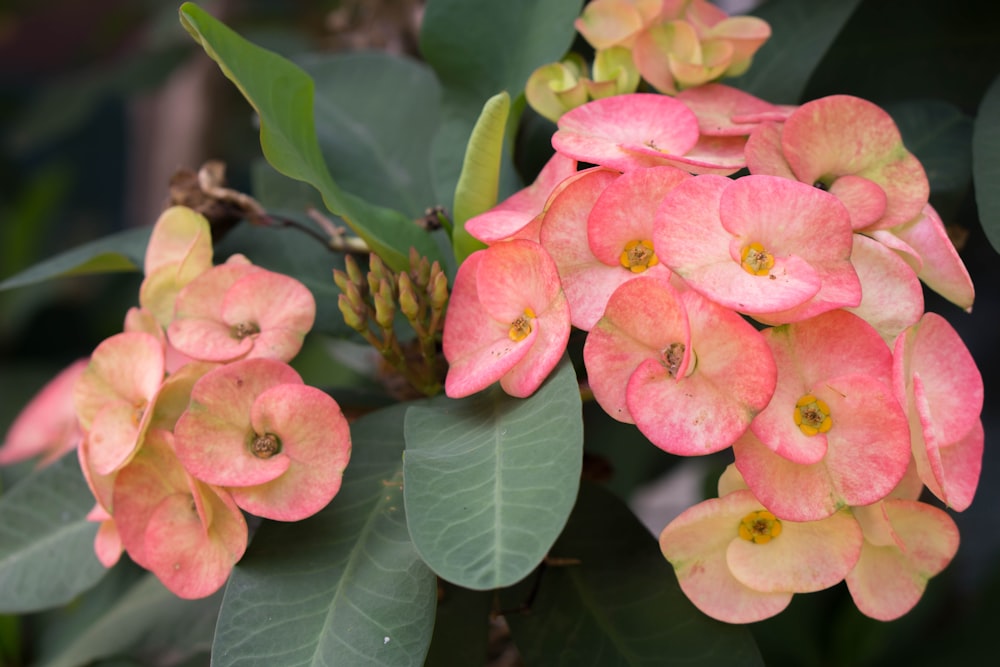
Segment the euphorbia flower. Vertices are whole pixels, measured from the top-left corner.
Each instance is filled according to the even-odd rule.
[[[100,524],[94,541],[95,553],[98,559],[104,567],[110,568],[117,563],[124,548],[113,518],[101,504],[97,503],[86,517],[88,521],[95,522]]]
[[[125,548],[136,563],[153,572],[167,588],[180,597],[190,599],[209,596],[224,584],[236,562],[243,556],[247,542],[247,525],[241,512],[227,492],[200,482],[184,471],[174,454],[172,433],[153,428],[142,451],[118,473],[114,487],[114,519]]]
[[[854,234],[851,260],[861,284],[862,296],[860,304],[844,309],[861,317],[875,328],[886,342],[891,344],[899,333],[919,320],[924,310],[923,290],[915,272],[899,254],[864,234]]]
[[[82,375],[88,364],[86,358],[76,361],[61,371],[41,389],[21,411],[12,423],[0,448],[0,465],[7,465],[35,457],[40,457],[37,465],[41,467],[50,464],[66,453],[77,447],[83,436],[74,406],[73,397],[74,386],[78,378]]]
[[[155,224],[146,250],[144,266],[145,277],[140,288],[139,300],[142,307],[152,313],[161,326],[167,326],[173,316],[174,302],[179,291],[196,277],[211,268],[213,252],[210,225],[205,217],[191,209],[180,205],[166,209]]]
[[[834,311],[808,320],[765,330],[764,336],[773,354],[778,370],[777,386],[768,407],[756,417],[749,431],[733,445],[737,466],[753,493],[777,516],[801,522],[831,516],[843,507],[872,504],[885,497],[902,479],[910,460],[909,431],[905,416],[889,385],[892,360],[887,345],[873,328],[858,317],[844,311]]]
[[[449,367],[445,382],[445,393],[452,398],[467,396],[483,389],[499,380],[504,391],[514,396],[525,397],[534,393],[558,362],[566,348],[571,327],[569,308],[561,287],[555,263],[539,244],[525,240],[513,240],[496,244],[472,254],[460,265],[451,295],[445,321],[442,344]]]
[[[859,305],[862,289],[850,261],[852,234],[846,210],[833,196],[814,188],[779,177],[749,176],[734,180],[712,175],[705,175],[683,182],[668,193],[657,212],[653,244],[658,257],[693,288],[714,301],[768,323],[794,322],[839,307]]]
[[[576,174],[577,164],[574,159],[555,153],[547,162],[531,185],[524,188],[485,212],[466,221],[465,228],[473,237],[488,244],[517,237],[538,240],[538,228],[528,230],[529,225],[543,210],[547,201],[554,192],[562,188],[569,178]]]
[[[797,107],[775,105],[736,88],[717,83],[713,83],[687,89],[675,96],[696,114],[699,125],[701,135],[747,137],[762,123],[767,121],[783,122]]]
[[[921,280],[934,291],[967,311],[971,311],[975,295],[974,287],[967,270],[948,234],[940,217],[928,203],[918,218],[886,230],[878,230],[872,233],[873,238],[900,252],[902,258],[908,262]]]
[[[557,131],[552,138],[552,144],[558,152],[582,162],[587,162],[623,171],[644,167],[670,165],[695,174],[713,173],[727,176],[745,166],[742,138],[736,141],[720,141],[718,137],[709,137],[707,142],[701,144],[697,117],[683,102],[667,96],[647,93],[635,93],[595,100],[569,111],[560,118]]]
[[[644,28],[649,25],[661,15],[664,0],[594,0],[585,6],[581,16],[575,20],[574,25],[578,32],[596,49],[603,49],[618,45],[630,47],[636,35]]]
[[[752,174],[768,174],[797,180],[827,190],[839,198],[848,209],[854,230],[883,229],[903,224],[919,216],[928,199],[929,185],[925,172],[917,159],[904,147],[901,136],[892,118],[877,105],[862,99],[846,95],[833,95],[806,103],[789,116],[782,126],[767,123],[753,132],[746,146],[747,165]]]
[[[822,590],[841,582],[858,560],[862,544],[862,530],[846,508],[820,521],[798,522],[776,518],[749,490],[739,488],[719,498],[706,500],[688,509],[673,520],[662,532],[659,540],[662,553],[675,569],[681,589],[704,614],[728,623],[755,622],[779,614],[789,603],[793,594]]]
[[[584,358],[595,399],[614,419],[634,423],[651,442],[664,450],[681,455],[702,455],[726,448],[748,428],[753,417],[767,405],[774,388],[776,373],[774,363],[761,335],[738,315],[689,290],[678,293],[664,280],[641,277],[620,286],[608,301],[606,313],[586,338]]]
[[[618,286],[640,275],[669,277],[670,270],[659,261],[653,249],[653,223],[656,210],[664,195],[678,183],[690,177],[686,172],[672,167],[655,167],[635,170],[621,175],[599,167],[560,192],[543,218],[539,239],[556,263],[570,308],[572,325],[588,332],[602,315],[608,299]]]
[[[900,334],[895,343],[892,374],[895,396],[905,407],[909,420],[912,450],[920,478],[932,493],[953,509],[962,511],[971,504],[981,472],[984,438],[981,414],[983,403],[983,382],[974,360],[957,333],[945,319],[934,313],[926,313],[919,322]]]
[[[90,459],[95,471],[103,475],[109,474],[126,463],[139,447],[152,415],[150,407],[163,381],[165,372],[164,349],[160,342],[152,335],[140,332],[125,332],[108,338],[96,347],[86,369],[74,387],[74,404],[82,427],[87,433]]]
[[[864,542],[859,560],[846,579],[848,589],[858,609],[867,616],[884,621],[894,620],[909,612],[921,598],[929,579],[943,570],[953,558],[959,546],[958,528],[949,515],[938,508],[916,501],[922,486],[917,481],[916,492],[894,493],[889,497],[872,505],[852,508],[863,530]]]
[[[170,343],[181,352],[195,359],[206,361],[229,361],[237,359],[263,357],[289,361],[299,352],[305,335],[314,323],[316,305],[311,292],[301,283],[293,278],[245,263],[245,259],[216,266],[201,275],[178,294],[175,315],[167,330]]]
[[[326,506],[339,490],[351,448],[349,427],[336,401],[320,390],[303,384],[299,375],[285,363],[270,359],[257,358],[237,361],[215,369],[201,377],[192,387],[190,406],[177,422],[175,429],[177,455],[186,470],[203,482],[227,488],[240,507],[255,515],[283,521],[295,521],[311,516]]]

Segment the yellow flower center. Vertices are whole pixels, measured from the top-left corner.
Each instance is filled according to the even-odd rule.
[[[627,242],[620,256],[620,262],[622,266],[634,273],[642,273],[648,268],[660,263],[654,251],[652,241],[648,240],[634,240]]]
[[[805,435],[810,436],[829,431],[832,426],[829,406],[823,401],[810,394],[806,394],[797,401],[793,415],[795,423]]]
[[[767,510],[759,510],[750,513],[743,517],[738,528],[738,534],[743,539],[758,544],[764,544],[779,536],[782,531],[782,522]]]
[[[532,321],[537,317],[532,309],[526,308],[524,313],[512,322],[508,333],[509,337],[512,341],[519,342],[528,336],[532,330]]]
[[[751,275],[764,276],[768,275],[775,262],[773,255],[765,250],[762,244],[755,242],[744,246],[741,252],[741,267]]]

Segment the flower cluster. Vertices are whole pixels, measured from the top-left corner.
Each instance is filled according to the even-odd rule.
[[[641,78],[661,93],[673,95],[684,89],[698,86],[729,76],[738,76],[747,70],[754,54],[771,35],[769,24],[759,18],[746,16],[731,17],[707,0],[592,0],[574,24],[578,31],[595,50],[591,77],[587,77],[586,64],[577,54],[571,54],[560,62],[543,66],[533,73],[526,84],[526,98],[534,109],[550,120],[557,121],[563,113],[591,100],[636,92]]]
[[[572,326],[588,332],[582,353],[593,397],[612,418],[635,425],[653,444],[675,455],[701,455],[731,448],[736,462],[720,484],[720,497],[688,509],[662,531],[661,547],[690,599],[707,614],[727,622],[752,622],[780,612],[795,593],[819,590],[845,580],[860,610],[876,619],[896,618],[917,604],[928,579],[946,566],[958,548],[957,528],[946,512],[917,500],[924,487],[954,511],[968,508],[978,480],[984,439],[980,415],[984,391],[980,374],[956,331],[940,316],[925,312],[920,280],[967,310],[974,300],[971,280],[928,200],[928,180],[888,114],[870,102],[841,94],[792,108],[776,106],[721,84],[707,84],[671,97],[637,92],[587,102],[562,116],[552,142],[556,152],[534,185],[467,223],[467,230],[489,246],[469,256],[459,269],[445,325],[446,393],[465,396],[498,381],[513,396],[529,396],[563,355]]]
[[[101,523],[94,546],[99,559],[110,568],[124,549],[135,562],[153,572],[171,591],[184,598],[205,597],[220,588],[247,547],[248,530],[243,511],[265,518],[295,522],[321,510],[337,493],[352,449],[348,425],[337,403],[328,394],[307,385],[287,363],[297,354],[316,315],[312,293],[295,279],[256,266],[240,254],[215,267],[208,220],[190,209],[175,206],[164,212],[152,231],[145,258],[145,277],[139,292],[140,306],[127,313],[123,331],[98,344],[88,362],[78,362],[53,381],[24,412],[19,423],[40,425],[43,409],[62,408],[57,414],[74,423],[82,438],[35,438],[36,447],[59,451],[78,442],[80,464],[97,502],[89,518]],[[3,450],[18,448],[21,455],[39,453],[9,440]]]

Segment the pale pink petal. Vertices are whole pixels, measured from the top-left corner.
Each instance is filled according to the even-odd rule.
[[[237,561],[243,556],[247,542],[247,527],[242,514],[225,491],[192,480],[188,493],[179,492],[164,498],[150,515],[145,534],[148,567],[172,593],[184,599],[206,598],[223,586]],[[196,505],[197,511],[192,510],[192,505]]]
[[[850,312],[857,314],[871,324],[887,342],[892,343],[902,331],[919,320],[924,310],[923,292],[915,272],[900,256],[882,244],[862,234],[854,234],[854,248],[851,259],[861,284],[862,300],[858,306],[845,308]]]
[[[557,152],[549,159],[532,184],[512,195],[489,210],[466,221],[465,228],[472,236],[486,243],[491,243],[508,238],[528,225],[543,209],[550,196],[567,179],[575,176],[577,167],[577,161]]]
[[[246,356],[272,358],[287,362],[294,358],[301,348],[305,336],[312,327],[315,319],[316,305],[312,293],[298,280],[285,275],[269,271],[256,271],[240,278],[227,290],[220,314],[221,321],[229,325],[231,329],[249,328],[258,332],[247,336],[242,340],[252,340],[252,347]]]
[[[949,238],[943,223],[934,209],[928,204],[917,219],[893,228],[890,231],[915,250],[922,261],[918,269],[918,277],[922,280],[933,290],[967,311],[971,311],[975,294],[973,285],[967,270],[954,245]]]
[[[695,114],[698,119],[701,135],[728,136],[748,136],[758,126],[759,122],[736,122],[733,117],[760,117],[766,114],[777,114],[783,117],[783,113],[778,107],[755,96],[735,88],[717,83],[712,83],[681,91],[675,98],[684,102]]]
[[[546,311],[552,301],[561,294],[561,285],[556,265],[546,251],[537,243],[525,240],[515,240],[496,244],[483,251],[483,255],[477,266],[475,283],[478,300],[494,320],[512,323],[529,309],[539,316]]]
[[[742,539],[733,540],[727,548],[727,563],[734,577],[746,585],[763,592],[813,592],[828,588],[842,581],[858,561],[863,541],[861,527],[848,510],[842,510],[824,519],[804,522],[782,521],[781,533],[763,545]]]
[[[241,486],[230,490],[238,506],[256,515],[278,520],[293,521],[311,516],[327,505],[340,489],[343,472],[350,458],[351,442],[348,424],[335,400],[318,389],[304,385],[279,385],[262,393],[254,403],[251,418],[254,431],[259,434],[274,434],[280,444],[280,451],[262,462],[269,463],[280,457],[290,460],[287,468],[281,476],[261,486]]]
[[[871,226],[885,214],[887,205],[887,197],[884,190],[877,184],[866,178],[852,174],[845,174],[834,181],[829,187],[829,192],[840,200],[849,212],[853,229],[858,230]]]
[[[535,337],[524,357],[504,375],[500,379],[502,388],[510,395],[522,398],[529,396],[534,393],[559,362],[566,350],[571,329],[569,305],[561,291],[537,319],[532,333]]]
[[[699,137],[696,117],[683,103],[666,96],[646,93],[635,93],[595,100],[570,111],[563,115],[559,122],[559,128],[552,138],[552,142],[557,151],[577,160],[625,171],[634,168],[662,164],[661,155],[683,155],[695,145]]]
[[[144,273],[148,275],[165,266],[186,263],[199,266],[199,272],[211,268],[212,258],[212,247],[210,226],[206,218],[192,209],[182,206],[174,206],[165,210],[154,225],[145,253]]]
[[[190,474],[204,482],[219,486],[244,486],[261,484],[282,475],[290,464],[286,457],[258,458],[249,449],[255,435],[251,422],[251,409],[257,397],[271,387],[288,384],[302,384],[300,376],[286,364],[272,359],[248,359],[219,367],[201,377],[192,388],[190,406],[177,422],[174,431],[177,456]]]
[[[779,614],[791,602],[792,592],[766,593],[749,588],[734,577],[726,562],[726,550],[734,540],[740,540],[738,533],[739,522],[746,514],[761,509],[761,505],[748,490],[737,490],[722,498],[706,500],[681,513],[662,532],[659,539],[661,551],[674,568],[680,585],[686,596],[705,614],[727,623],[745,623],[758,621]]]
[[[791,179],[797,179],[784,155],[781,141],[782,125],[774,122],[765,122],[758,126],[750,135],[745,146],[745,153],[747,166],[751,174],[766,174]]]
[[[79,359],[61,371],[44,386],[19,413],[8,430],[0,449],[0,465],[7,465],[39,456],[38,466],[42,467],[56,460],[77,446],[83,437],[74,406],[73,395],[75,383],[83,373],[89,362],[85,359]]]
[[[82,426],[85,430],[89,429],[93,418],[107,402],[122,400],[130,403],[139,409],[152,399],[163,380],[165,367],[163,346],[153,335],[139,332],[128,332],[115,335],[105,340],[94,350],[87,368],[74,386],[74,405]]]
[[[882,503],[899,544],[877,544],[866,540],[859,562],[847,577],[847,586],[859,610],[866,615],[882,621],[894,620],[909,612],[917,603],[925,590],[928,579],[944,569],[956,553],[959,542],[958,530],[951,518],[941,510],[925,504],[906,500],[888,500]]]
[[[511,320],[501,321],[493,319],[480,303],[476,286],[476,276],[481,262],[485,254],[484,250],[472,253],[459,267],[451,293],[442,336],[443,353],[449,364],[445,385],[446,394],[453,398],[459,398],[479,391],[494,383],[524,357],[537,334],[537,328],[533,328],[526,338],[516,342],[510,338]]]

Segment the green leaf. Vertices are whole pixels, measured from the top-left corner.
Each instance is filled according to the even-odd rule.
[[[502,593],[501,602],[508,609],[528,608],[526,612],[506,614],[516,644],[527,664],[554,666],[592,667],[683,665],[691,667],[758,665],[764,664],[747,628],[714,621],[697,610],[681,592],[670,564],[662,557],[656,540],[619,499],[602,487],[586,483],[564,533],[550,551],[552,558],[566,561],[545,565],[533,579]]]
[[[95,502],[79,468],[76,455],[73,451],[51,465],[22,480],[0,497],[0,613],[24,613],[63,604],[95,584],[106,572],[94,554],[93,543],[99,524],[87,521],[86,516]]]
[[[146,246],[151,232],[151,226],[122,231],[103,238],[87,243],[43,261],[23,271],[0,282],[0,290],[12,289],[59,277],[115,272],[135,272],[143,266]]]
[[[439,201],[451,201],[461,170],[465,146],[484,102],[498,91],[506,90],[513,101],[520,96],[527,78],[536,68],[559,59],[566,53],[575,35],[574,20],[581,12],[582,0],[507,0],[503,2],[470,2],[466,0],[432,0],[427,4],[422,24],[420,47],[425,60],[433,67],[443,85],[442,124],[433,144],[434,181]],[[501,193],[509,193],[521,186],[507,156],[504,162]]]
[[[798,103],[813,72],[845,24],[859,4],[861,0],[774,0],[762,4],[754,13],[771,25],[772,35],[757,52],[747,73],[731,81],[732,85],[773,103]]]
[[[887,105],[886,109],[892,116],[901,132],[906,146],[921,162],[929,179],[932,193],[965,191],[971,179],[972,142],[972,119],[954,105],[941,100],[913,100]]]
[[[96,659],[125,655],[138,659],[140,664],[154,664],[168,653],[174,662],[192,655],[208,651],[211,645],[212,631],[222,597],[221,593],[199,600],[182,600],[165,588],[154,575],[142,572],[139,568],[119,566],[95,588],[82,597],[78,604],[47,614],[38,643],[39,651],[35,664],[41,667],[73,667],[87,664]]]
[[[342,666],[381,665],[395,667],[422,665],[431,637],[436,599],[436,580],[417,555],[408,537],[401,488],[402,419],[407,405],[401,404],[370,414],[351,425],[353,454],[339,493],[327,508],[309,519],[294,523],[264,522],[243,560],[237,565],[225,592],[213,649],[213,666],[224,667],[237,664]]]
[[[424,215],[426,209],[436,204],[430,169],[431,140],[439,125],[440,86],[432,70],[425,64],[383,53],[374,52],[315,56],[299,60],[303,69],[313,77],[316,85],[315,114],[319,144],[334,179],[345,189],[376,204],[396,209],[414,219]]]
[[[1000,189],[996,188],[1000,180],[1000,76],[992,82],[980,105],[973,130],[973,174],[977,204],[981,221],[987,237],[996,251],[1000,253]]]
[[[407,449],[404,459],[404,491],[410,534],[422,558],[441,578],[478,591],[511,585],[530,573],[543,558],[564,525],[575,501],[581,469],[583,432],[579,391],[573,365],[566,359],[534,395],[526,399],[511,398],[497,385],[460,401],[441,397],[407,411],[405,428]]]
[[[510,109],[510,96],[504,91],[491,97],[484,106],[467,145],[461,174],[456,188],[453,212],[453,246],[456,259],[459,264],[471,253],[487,246],[465,231],[465,221],[486,211],[497,204],[504,133]]]
[[[264,155],[274,168],[289,177],[309,183],[320,192],[328,209],[342,218],[393,269],[400,270],[408,267],[408,251],[411,246],[432,259],[438,259],[438,251],[430,236],[400,212],[372,204],[340,188],[331,177],[317,139],[314,115],[314,83],[308,74],[285,58],[250,43],[192,3],[185,3],[179,10],[182,24],[239,90],[258,113],[261,125],[260,139]]]

